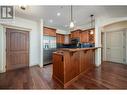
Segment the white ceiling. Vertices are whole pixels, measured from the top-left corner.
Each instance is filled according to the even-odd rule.
[[[68,29],[67,25],[68,26],[70,22],[70,6],[27,6],[27,9],[25,11],[21,10],[19,6],[16,6],[16,16],[25,18],[34,20],[38,20],[42,18],[44,21],[44,25],[54,27],[65,30],[69,30]],[[84,25],[90,22],[90,14],[94,14],[95,16],[95,20],[98,17],[102,16],[107,17],[123,17],[127,16],[127,6],[73,6],[73,18],[75,22],[75,25],[78,26]],[[59,12],[62,14],[59,16],[57,16],[57,12]],[[52,22],[49,21],[52,20]]]

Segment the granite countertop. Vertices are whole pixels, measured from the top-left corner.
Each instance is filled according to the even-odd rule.
[[[81,51],[88,50],[102,48],[100,47],[93,47],[89,48],[62,48],[55,52],[53,52],[53,53],[61,55],[63,55],[63,52],[66,51],[72,52]]]
[[[88,50],[93,49],[97,49],[102,47],[91,47],[89,48],[64,48],[61,50],[66,51],[71,51],[69,52],[77,51]]]
[[[56,54],[63,55],[63,51],[62,50],[58,50],[58,51],[52,53]]]

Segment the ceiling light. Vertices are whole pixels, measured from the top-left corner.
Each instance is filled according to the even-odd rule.
[[[94,26],[94,22],[93,24],[94,17],[93,19],[94,15],[92,14],[90,15],[91,21],[90,25],[92,29]]]
[[[90,32],[91,35],[95,33],[94,32],[92,29]]]
[[[51,19],[48,21],[51,23],[53,23],[53,20]]]
[[[92,14],[90,15],[91,19],[91,29],[94,27],[93,23],[93,19],[94,15]],[[95,33],[94,32],[92,29],[90,32],[91,35]]]
[[[58,11],[57,16],[60,16],[62,14],[59,12]]]
[[[74,22],[72,20],[70,23],[70,28],[74,28]]]
[[[71,29],[74,28],[73,16],[73,10],[71,5],[71,18],[70,27]]]

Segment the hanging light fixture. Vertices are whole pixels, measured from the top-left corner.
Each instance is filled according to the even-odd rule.
[[[74,24],[73,17],[73,9],[71,4],[71,16],[70,27],[71,29],[74,28]]]
[[[95,15],[92,14],[90,15],[91,19],[91,26],[90,24],[91,28],[92,29],[93,27],[93,16]],[[94,34],[94,31],[92,30],[91,29],[90,33],[91,35]]]

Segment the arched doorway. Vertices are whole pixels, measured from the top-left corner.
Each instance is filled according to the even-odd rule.
[[[107,25],[104,25],[102,28],[102,34],[101,32],[102,41],[101,41],[103,49],[102,47],[102,61],[106,61],[116,63],[120,63],[127,64],[127,21],[118,21],[120,22],[111,23]]]

